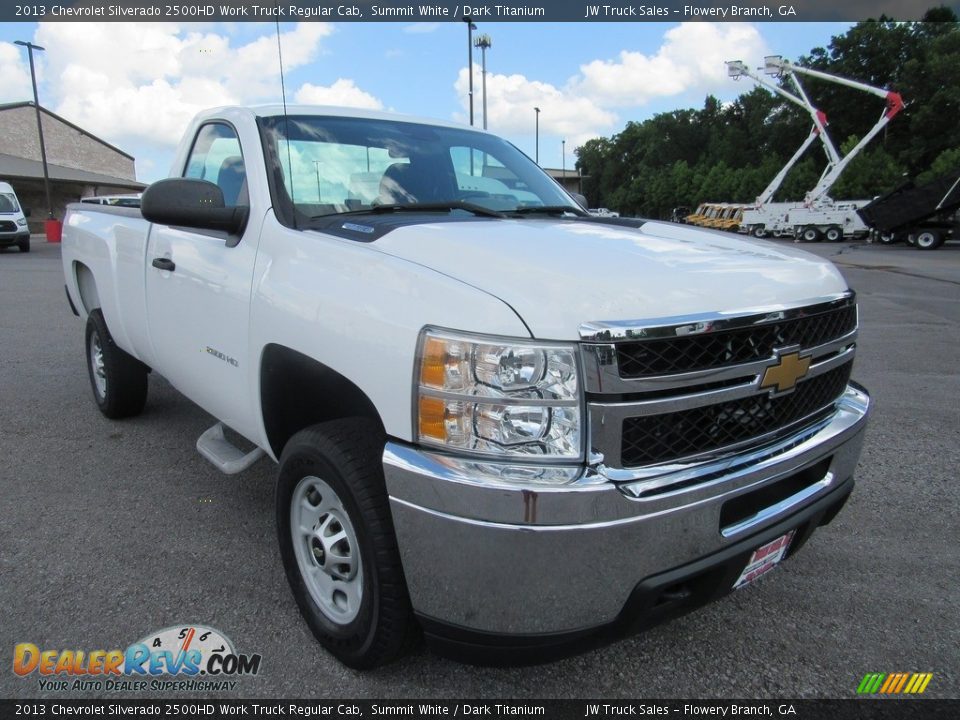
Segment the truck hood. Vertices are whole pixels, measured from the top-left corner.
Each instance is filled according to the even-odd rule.
[[[378,250],[436,270],[492,294],[514,308],[537,339],[579,340],[579,326],[585,322],[645,320],[711,312],[730,312],[795,305],[843,292],[848,286],[832,263],[778,242],[758,241],[672,223],[648,222],[638,229],[561,219],[498,220],[415,224],[397,228],[375,241]]]

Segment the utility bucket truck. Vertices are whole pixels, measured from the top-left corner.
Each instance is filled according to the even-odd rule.
[[[839,155],[826,131],[827,116],[812,104],[800,83],[794,82],[798,94],[791,93],[753,71],[743,61],[727,61],[728,76],[735,80],[745,76],[802,108],[810,115],[813,125],[809,134],[793,155],[757,198],[753,206],[744,208],[739,230],[761,238],[772,234],[777,236],[790,231],[786,218],[790,211],[798,207],[798,203],[790,202],[773,203],[773,199],[789,172],[816,140],[820,140],[827,157],[826,173],[840,161]]]
[[[870,200],[835,201],[827,194],[846,168],[904,106],[898,93],[793,64],[779,56],[766,56],[763,71],[768,75],[789,78],[798,95],[794,95],[756,74],[740,61],[728,62],[728,74],[735,79],[745,75],[807,110],[815,123],[810,135],[758,199],[756,208],[745,210],[741,229],[760,238],[768,234],[793,236],[798,241],[812,242],[824,239],[833,242],[867,234],[869,230],[856,211]],[[796,74],[802,74],[856,89],[881,97],[886,101],[886,107],[876,123],[851,151],[841,158],[826,131],[826,116],[810,102]],[[790,170],[813,141],[814,136],[819,137],[828,156],[828,162],[818,182],[801,203],[771,203],[772,196]]]

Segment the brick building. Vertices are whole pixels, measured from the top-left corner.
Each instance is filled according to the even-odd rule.
[[[93,195],[134,193],[146,186],[136,181],[133,157],[41,106],[40,110],[50,181],[54,215],[62,221],[66,204]],[[23,207],[31,210],[30,225],[32,232],[42,232],[42,226],[47,214],[42,165],[34,102],[0,104],[0,178],[13,186]]]

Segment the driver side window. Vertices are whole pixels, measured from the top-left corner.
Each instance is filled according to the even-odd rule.
[[[247,206],[249,202],[244,162],[238,138],[232,127],[223,123],[208,123],[199,129],[182,176],[186,178],[204,179],[215,184],[222,190],[226,207]]]

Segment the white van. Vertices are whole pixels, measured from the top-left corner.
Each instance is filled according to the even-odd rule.
[[[0,181],[0,248],[16,244],[22,252],[30,252],[30,236],[25,213],[21,208],[14,190],[10,184]]]

